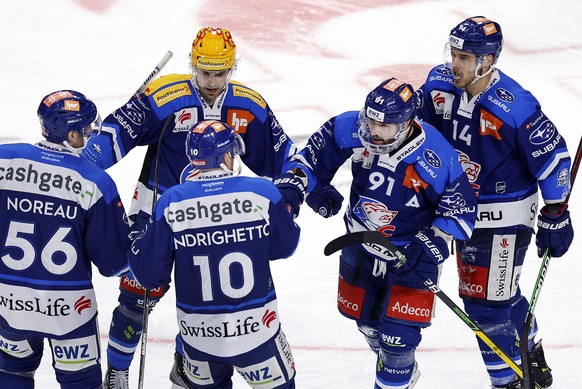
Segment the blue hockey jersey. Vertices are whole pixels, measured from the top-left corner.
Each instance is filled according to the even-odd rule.
[[[91,280],[93,263],[104,276],[113,276],[128,271],[127,258],[129,228],[125,219],[125,212],[114,182],[104,171],[85,161],[70,151],[53,143],[41,142],[37,144],[7,144],[0,147],[0,325],[47,335],[65,335],[91,320],[97,314],[97,303]]]
[[[565,200],[570,190],[569,171],[571,162],[565,141],[554,125],[541,110],[540,104],[528,91],[499,70],[494,70],[488,87],[480,94],[468,101],[467,94],[453,85],[453,77],[449,68],[441,65],[431,70],[424,85],[419,89],[420,107],[417,113],[420,118],[436,127],[449,141],[458,152],[460,161],[478,197],[478,213],[477,228],[492,228],[514,226],[533,229],[538,207],[538,184],[545,203],[559,203]]]
[[[173,268],[179,330],[184,341],[200,351],[221,358],[243,354],[271,339],[280,329],[275,289],[268,261],[290,256],[298,244],[300,229],[293,221],[279,192],[271,182],[263,178],[249,177],[229,177],[217,179],[188,181],[165,191],[156,204],[153,219],[147,225],[142,235],[133,243],[129,256],[130,265],[138,283],[151,289],[169,284]]]
[[[349,111],[332,118],[310,137],[304,149],[294,156],[287,168],[300,167],[308,172],[308,192],[318,185],[327,186],[341,165],[351,157],[352,181],[349,202],[345,218],[348,231],[376,230],[390,237],[396,245],[403,245],[410,242],[410,236],[423,227],[433,225],[457,239],[465,240],[471,235],[476,215],[476,198],[457,159],[456,152],[432,126],[413,121],[413,133],[398,149],[389,154],[379,156],[371,153],[363,147],[357,133],[358,111]]]
[[[198,121],[214,119],[222,121],[233,128],[243,138],[247,152],[240,158],[256,175],[271,177],[279,174],[283,163],[293,149],[293,143],[283,130],[269,106],[259,93],[241,84],[234,82],[228,83],[226,89],[217,99],[212,107],[208,106],[191,81],[191,74],[174,74],[161,77],[151,83],[143,94],[131,97],[129,101],[106,117],[100,135],[91,139],[83,154],[84,158],[105,169],[116,163],[136,146],[149,145],[129,213],[132,217],[141,211],[145,213],[144,220],[151,214],[153,187],[158,167],[158,194],[163,193],[167,189],[179,183],[184,170],[190,168],[189,162],[185,154],[185,139],[189,128]],[[169,120],[167,128],[163,131],[165,120]]]

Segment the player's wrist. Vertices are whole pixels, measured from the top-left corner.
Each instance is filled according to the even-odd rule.
[[[563,214],[567,212],[568,207],[568,203],[564,202],[560,203],[547,204],[540,210],[540,214],[545,217],[552,219],[556,219],[560,218]]]

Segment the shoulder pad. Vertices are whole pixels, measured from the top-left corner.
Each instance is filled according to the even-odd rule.
[[[540,109],[540,105],[535,97],[516,82],[498,70],[501,79],[487,91],[481,99],[485,100],[483,104],[496,116],[504,122],[509,123],[518,127],[528,118],[538,110]]]
[[[338,146],[343,149],[362,147],[361,141],[358,136],[358,129],[357,124],[359,111],[347,111],[333,118],[333,128],[335,140]]]
[[[240,97],[244,98],[249,99],[264,109],[266,108],[267,104],[259,93],[247,87],[242,84],[234,82],[231,82],[232,94],[235,97]]]
[[[447,67],[443,64],[436,66],[429,72],[426,80],[426,84],[431,84],[433,83],[438,84],[441,89],[444,88],[444,84],[454,88],[453,80],[454,80],[451,69]]]
[[[151,98],[158,108],[169,102],[183,96],[189,96],[193,95],[191,80],[189,75],[175,74],[164,76],[157,79],[150,83],[144,92],[147,97]]]

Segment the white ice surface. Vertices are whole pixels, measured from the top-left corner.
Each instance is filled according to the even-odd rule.
[[[580,138],[579,110],[582,105],[582,2],[575,0],[549,1],[467,0],[400,1],[396,0],[225,0],[221,1],[139,0],[1,0],[0,5],[0,142],[35,142],[41,138],[36,112],[41,97],[57,89],[70,88],[83,92],[96,102],[103,116],[126,101],[168,49],[175,53],[163,73],[187,73],[188,52],[196,30],[209,24],[229,28],[236,41],[241,61],[235,78],[259,91],[269,102],[288,134],[300,143],[330,116],[362,106],[366,93],[387,76],[395,75],[419,86],[429,67],[441,61],[443,46],[450,28],[466,17],[482,14],[501,23],[506,41],[498,66],[537,96],[546,112],[566,139],[573,157]],[[336,309],[337,257],[324,257],[322,248],[329,240],[344,233],[340,216],[325,220],[305,206],[297,220],[302,227],[302,240],[294,257],[272,264],[278,294],[281,319],[296,360],[298,389],[340,388],[351,389],[373,388],[375,358],[352,322],[340,316]],[[567,256],[552,261],[536,310],[547,357],[555,378],[554,389],[581,389],[582,338],[580,334],[582,289],[581,239],[577,238]],[[433,326],[423,332],[423,340],[416,354],[423,375],[415,389],[486,389],[488,380],[471,330],[439,300]],[[151,314],[144,388],[167,388],[173,352],[173,337],[177,331],[173,293],[169,293]],[[139,148],[110,170],[128,207],[145,150]],[[108,326],[118,293],[116,279],[105,279],[95,272],[94,281],[98,294],[103,353],[106,347]],[[529,297],[540,265],[533,244],[527,257],[521,281],[524,294]],[[38,388],[57,388],[48,348],[36,376]],[[451,257],[444,267],[441,288],[457,303],[455,262]],[[569,203],[574,226],[582,225],[581,188],[575,188]],[[348,191],[349,173],[342,168],[334,182],[345,195]],[[137,387],[139,354],[131,367],[131,388]],[[235,376],[235,388],[247,387],[241,379]]]

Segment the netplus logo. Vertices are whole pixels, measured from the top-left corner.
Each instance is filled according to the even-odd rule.
[[[385,366],[383,366],[382,369],[385,372],[395,375],[407,375],[411,374],[411,369],[409,368],[398,369],[392,368]]]

